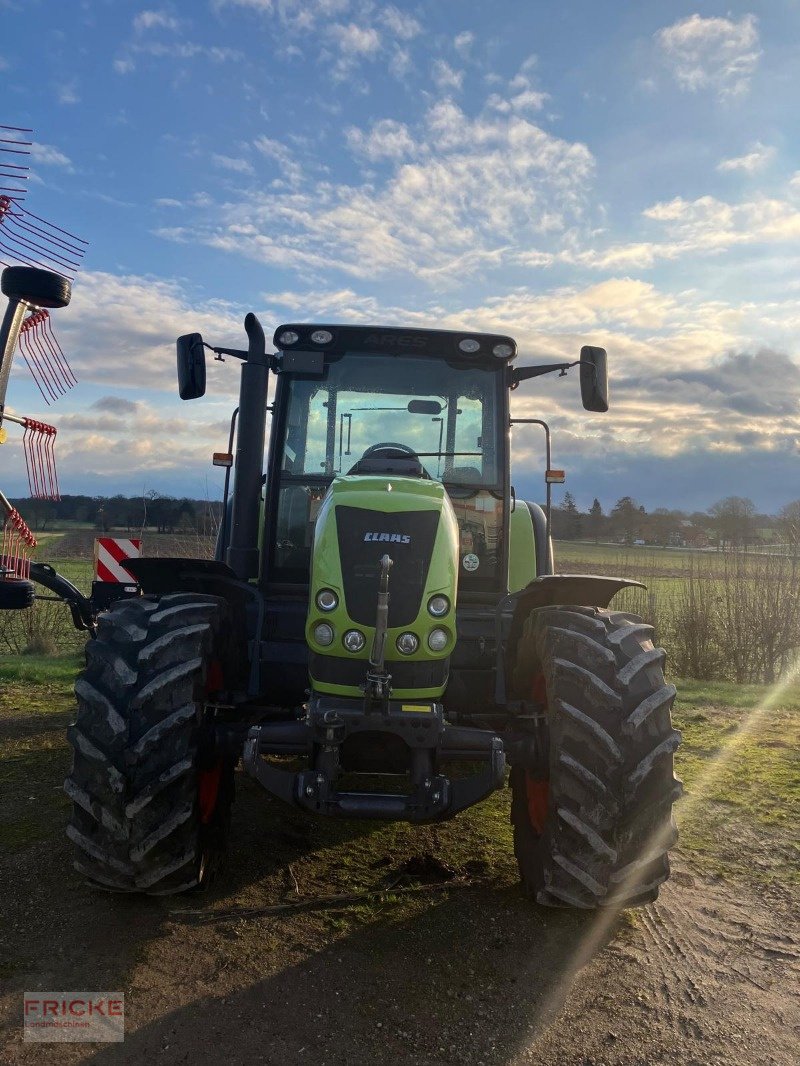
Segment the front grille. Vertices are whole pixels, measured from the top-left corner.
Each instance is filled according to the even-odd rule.
[[[449,658],[416,662],[386,662],[386,670],[392,677],[392,689],[426,689],[442,687],[447,682],[449,667]],[[369,666],[368,661],[336,656],[321,655],[310,651],[309,656],[309,674],[317,682],[354,687],[359,687],[364,684]]]
[[[391,513],[340,505],[335,508],[339,548],[347,613],[356,622],[365,626],[375,626],[380,567],[379,560],[386,553],[393,561],[389,582],[390,595],[388,624],[390,628],[407,626],[414,622],[419,613],[432,556],[439,518],[439,511],[411,511]],[[382,534],[395,537],[395,541],[370,539]]]

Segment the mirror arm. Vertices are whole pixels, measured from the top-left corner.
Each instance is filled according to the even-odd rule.
[[[247,351],[225,347],[213,346],[205,342],[202,343],[204,347],[214,352],[216,356],[229,355],[244,360],[249,356]]]
[[[511,373],[511,387],[516,388],[521,381],[545,375],[549,373],[558,371],[560,376],[565,376],[567,371],[571,368],[579,364],[580,360],[571,362],[546,364],[514,368]]]

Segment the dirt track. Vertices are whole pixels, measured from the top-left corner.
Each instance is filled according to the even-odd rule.
[[[246,780],[236,806],[235,866],[209,895],[149,900],[93,893],[70,870],[70,850],[60,836],[34,844],[1,865],[3,921],[0,947],[11,961],[4,983],[0,1061],[7,1063],[312,1063],[319,1064],[470,1063],[608,1064],[795,1064],[800,1032],[797,991],[800,950],[797,910],[784,890],[737,889],[699,878],[679,857],[677,873],[656,904],[600,930],[589,916],[539,909],[520,897],[510,866],[489,873],[490,882],[339,911],[201,924],[177,910],[260,906],[298,899],[294,879],[305,897],[337,890],[315,881],[320,856],[344,843],[372,857],[371,884],[381,883],[397,858],[386,829],[310,823],[298,815],[274,811],[279,829],[277,855],[262,834],[266,799]],[[127,1035],[124,1045],[23,1045],[20,1037],[22,989],[123,989],[127,998]],[[436,843],[436,830],[421,830],[420,845]]]

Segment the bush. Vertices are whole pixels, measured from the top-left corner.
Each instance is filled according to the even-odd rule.
[[[658,639],[668,651],[670,669],[675,675],[700,679],[773,684],[800,652],[800,553],[782,556],[731,553],[692,556],[681,573],[666,579],[639,557],[622,558],[614,568],[615,572],[651,584],[649,590],[627,589],[615,599],[613,606],[639,614],[656,627]]]

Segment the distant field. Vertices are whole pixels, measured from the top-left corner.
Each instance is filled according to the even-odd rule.
[[[623,575],[621,568],[663,576],[682,576],[690,569],[700,567],[706,568],[722,565],[725,555],[715,551],[700,551],[675,548],[642,547],[570,541],[554,541],[555,564],[557,572],[572,572],[575,567],[603,574]]]

